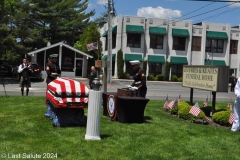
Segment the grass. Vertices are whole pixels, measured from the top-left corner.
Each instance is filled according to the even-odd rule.
[[[8,98],[0,97],[0,151],[0,155],[6,154],[17,157],[19,153],[21,159],[26,154],[40,155],[42,158],[44,153],[57,153],[57,159],[82,160],[80,159],[97,160],[169,160],[224,160],[228,159],[235,160],[239,159],[239,155],[232,152],[240,150],[239,144],[240,140],[240,132],[231,132],[230,128],[216,127],[191,123],[165,113],[162,108],[164,101],[149,101],[145,110],[145,114],[146,122],[141,124],[125,124],[111,121],[101,114],[100,131],[101,141],[85,141],[86,127],[52,128],[51,121],[43,116],[46,109],[44,102],[45,97],[27,97],[13,96]],[[217,107],[222,108],[226,107],[228,102],[221,102],[216,104]],[[87,109],[85,109],[85,115],[87,115]],[[199,106],[203,103],[199,101]]]

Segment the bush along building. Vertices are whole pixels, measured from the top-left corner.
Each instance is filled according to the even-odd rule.
[[[182,69],[183,65],[206,65],[229,66],[230,69],[229,76],[235,75],[236,77],[240,76],[240,58],[238,49],[239,47],[239,40],[240,26],[232,27],[228,24],[220,24],[205,22],[194,24],[190,20],[182,21],[177,20],[173,21],[169,21],[166,19],[150,18],[131,16],[125,16],[123,17],[119,15],[112,19],[112,65],[113,77],[118,78],[117,69],[117,54],[120,49],[122,51],[124,64],[123,71],[126,73],[132,74],[132,68],[129,61],[134,60],[139,60],[141,63],[141,67],[143,67],[144,61],[147,61],[146,70],[147,76],[156,76],[160,74],[165,75],[169,75],[169,77],[165,77],[165,80],[170,80],[172,76],[180,78],[182,75]],[[108,50],[108,24],[106,23],[100,30],[102,36],[101,39],[103,46],[103,55],[102,60],[107,60]],[[170,70],[165,68],[168,62],[170,62]],[[169,70],[169,73],[164,73]]]

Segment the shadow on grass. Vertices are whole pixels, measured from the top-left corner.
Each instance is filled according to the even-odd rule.
[[[148,121],[152,120],[152,117],[148,116],[144,116],[144,123],[152,123]]]
[[[100,135],[101,139],[105,139],[113,136],[108,134],[107,134],[104,134]]]

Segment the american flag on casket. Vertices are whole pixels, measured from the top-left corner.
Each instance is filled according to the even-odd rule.
[[[77,106],[81,105],[86,105],[88,104],[88,100],[89,90],[83,83],[70,79],[66,78],[58,78],[54,80],[47,85],[46,99],[51,101],[54,106],[61,107],[69,107],[72,105]]]

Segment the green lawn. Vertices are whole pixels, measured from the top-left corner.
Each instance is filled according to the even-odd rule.
[[[142,124],[123,124],[108,120],[105,116],[101,116],[100,129],[101,141],[85,141],[86,127],[53,128],[50,120],[43,116],[46,109],[44,102],[45,97],[26,97],[14,96],[7,98],[2,96],[0,99],[0,155],[7,154],[7,156],[13,156],[17,157],[20,153],[21,158],[27,154],[40,155],[42,158],[45,153],[57,153],[57,159],[81,160],[79,159],[90,160],[94,159],[99,160],[182,160],[239,160],[240,158],[238,154],[240,138],[240,132],[231,132],[230,128],[216,127],[205,125],[191,123],[170,115],[163,111],[162,106],[165,101],[149,101],[145,111],[146,122]],[[216,103],[216,107],[223,108],[227,106],[227,102]],[[87,115],[87,109],[85,109],[85,115]],[[202,105],[203,101],[198,104]]]

